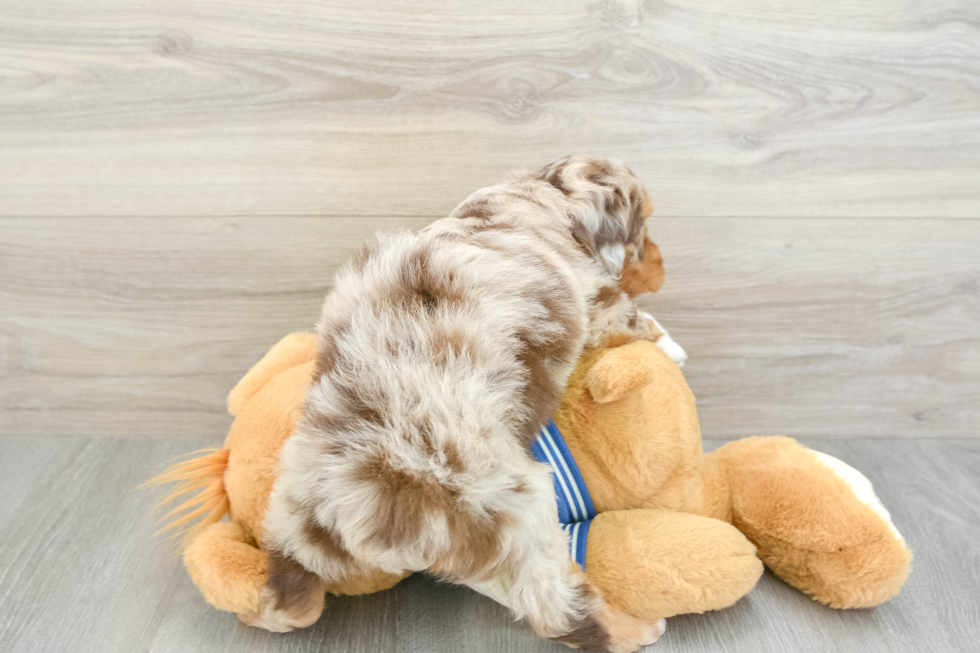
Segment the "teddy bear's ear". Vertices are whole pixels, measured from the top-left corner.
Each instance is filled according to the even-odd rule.
[[[663,284],[665,272],[662,257],[658,247],[646,236],[643,243],[643,256],[631,256],[632,262],[625,267],[619,281],[619,287],[631,297],[635,297],[646,292],[657,292]]]
[[[655,344],[649,341],[638,341],[608,350],[586,373],[585,383],[596,403],[607,403],[621,399],[637,388],[644,386],[652,382],[655,372],[654,360],[650,355],[649,347],[657,348]]]
[[[229,393],[227,403],[229,414],[234,417],[238,415],[251,398],[275,376],[285,370],[312,360],[316,354],[316,337],[313,333],[297,332],[284,337],[251,368]]]

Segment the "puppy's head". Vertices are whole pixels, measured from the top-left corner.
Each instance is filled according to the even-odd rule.
[[[563,194],[567,203],[571,235],[582,250],[600,263],[615,278],[620,280],[627,271],[644,263],[648,249],[646,243],[656,248],[646,237],[645,220],[651,215],[653,208],[649,197],[638,178],[624,165],[617,161],[582,155],[577,155],[562,159],[543,168],[532,176],[551,185]]]

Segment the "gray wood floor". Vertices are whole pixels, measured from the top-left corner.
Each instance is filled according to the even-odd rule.
[[[132,489],[174,456],[214,442],[190,440],[0,437],[0,592],[0,651],[15,653],[167,651],[423,652],[436,651],[500,652],[568,650],[536,638],[527,625],[513,622],[501,607],[468,590],[414,576],[390,591],[365,597],[330,599],[324,616],[311,630],[279,636],[242,626],[233,615],[217,612],[204,603],[166,542],[152,537],[153,527],[146,513],[153,497]],[[844,459],[867,474],[916,554],[913,572],[901,596],[874,610],[840,612],[817,605],[768,574],[749,596],[727,611],[671,619],[666,636],[648,651],[674,652],[779,653],[786,651],[840,653],[958,652],[977,651],[980,613],[980,442],[939,440],[813,440],[807,444]]]

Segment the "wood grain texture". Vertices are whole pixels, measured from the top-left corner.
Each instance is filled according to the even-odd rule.
[[[698,400],[699,415],[705,437],[736,437],[775,433],[801,437],[980,437],[980,251],[980,221],[928,220],[676,220],[652,221],[649,227],[665,253],[667,274],[664,290],[642,301],[687,350],[690,357],[684,372]]]
[[[980,221],[966,220],[667,219],[650,221],[650,230],[665,252],[668,279],[662,292],[642,300],[692,356],[684,372],[699,399],[699,412],[706,437],[729,437],[773,433],[805,437],[979,437],[980,426]],[[192,437],[221,435],[231,423],[224,409],[226,393],[262,354],[289,330],[311,329],[337,266],[377,229],[422,226],[425,219],[149,219],[0,219],[0,433],[108,436]]]
[[[403,1],[307,0],[102,0],[71,4],[60,0],[0,1],[0,213],[7,215],[240,215],[443,216],[464,196],[517,167],[537,166],[563,154],[584,151],[624,158],[650,185],[661,216],[791,216],[980,217],[980,4],[970,0],[846,0],[820,4],[757,0],[705,5],[695,0]]]
[[[226,395],[241,375],[287,332],[312,329],[335,271],[377,228],[420,227],[426,220],[358,219],[96,219],[0,219],[0,432],[118,436],[128,432],[167,437],[223,433],[231,423],[224,409]]]
[[[426,653],[433,651],[512,653],[568,651],[558,644],[539,640],[525,623],[515,623],[502,607],[467,589],[413,577],[386,592],[357,598],[330,598],[324,616],[311,629],[281,636],[243,626],[234,615],[217,612],[205,604],[167,544],[152,537],[153,526],[146,514],[153,497],[132,489],[176,455],[217,442],[216,438],[177,442],[156,440],[0,437],[0,581],[0,650],[19,653],[174,652],[244,653],[271,651],[342,653]],[[819,605],[767,574],[752,593],[727,611],[671,618],[666,635],[650,651],[666,653],[829,653],[921,651],[971,652],[980,626],[980,487],[980,443],[973,441],[814,441],[807,444],[849,462],[868,476],[916,555],[910,580],[897,598],[873,610],[835,611]]]

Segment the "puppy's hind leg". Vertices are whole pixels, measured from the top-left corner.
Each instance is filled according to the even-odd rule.
[[[656,641],[665,630],[664,621],[645,621],[621,612],[606,603],[597,589],[591,585],[570,557],[567,536],[557,522],[553,489],[550,475],[545,475],[544,482],[539,477],[524,485],[525,489],[533,487],[530,498],[526,493],[521,496],[520,511],[510,513],[509,526],[501,534],[501,553],[503,557],[497,567],[509,580],[509,603],[518,617],[526,617],[539,635],[562,642],[574,648],[629,653]]]
[[[288,632],[310,626],[320,617],[325,605],[325,583],[315,574],[307,570],[291,558],[275,551],[269,551],[269,576],[263,589],[261,602],[256,612],[239,614],[240,619],[246,624],[275,632]]]

